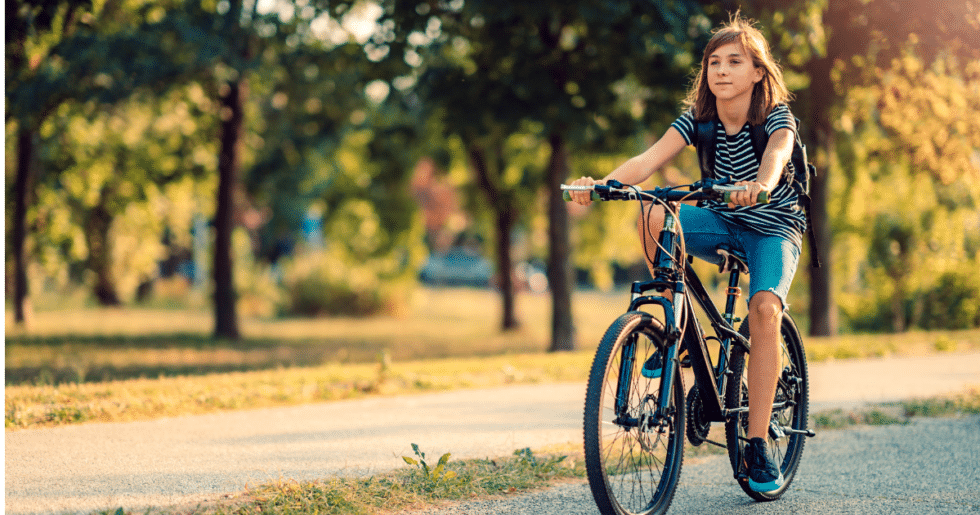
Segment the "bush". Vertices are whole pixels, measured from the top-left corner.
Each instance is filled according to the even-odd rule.
[[[366,316],[398,310],[406,293],[411,287],[411,283],[402,277],[386,274],[384,264],[372,261],[350,264],[340,253],[327,250],[321,250],[303,254],[290,259],[282,266],[282,282],[285,289],[285,301],[281,313],[285,315],[310,316]]]
[[[923,295],[923,313],[921,319],[921,326],[926,329],[964,329],[976,327],[980,327],[980,279],[975,273],[955,272],[947,272],[940,277],[934,286]]]
[[[898,314],[902,317],[905,330],[918,328],[928,330],[945,329],[950,330],[980,327],[980,276],[970,270],[977,261],[971,261],[956,270],[937,275],[925,276],[927,280],[902,296]],[[842,294],[840,302],[843,319],[850,330],[861,332],[883,332],[894,331],[896,311],[892,297],[894,286],[884,274],[873,276],[870,283],[879,285],[876,289],[863,295],[852,295]]]

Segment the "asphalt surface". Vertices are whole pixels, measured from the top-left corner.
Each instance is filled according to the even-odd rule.
[[[912,424],[857,428],[841,431],[826,431],[808,440],[798,472],[790,488],[779,501],[764,503],[754,502],[734,483],[727,455],[685,462],[676,496],[668,511],[669,515],[698,514],[766,515],[845,514],[977,514],[980,507],[980,415],[953,419],[915,419]],[[422,512],[426,515],[515,515],[536,514],[599,515],[587,483],[575,482],[536,492],[465,503]]]
[[[337,474],[362,475],[403,467],[401,456],[410,455],[412,442],[432,456],[451,451],[454,459],[508,455],[515,449],[581,441],[581,417],[584,384],[522,386],[340,402],[125,423],[83,425],[5,433],[5,512],[11,515],[142,508],[211,500],[253,485],[279,479],[306,480]],[[919,420],[909,425],[825,432],[808,442],[801,471],[790,492],[779,503],[755,504],[734,484],[727,462],[687,462],[671,513],[739,513],[742,509],[757,514],[778,508],[781,513],[975,513],[979,511],[980,419],[975,418]],[[980,353],[826,363],[811,365],[811,411],[954,392],[980,383]],[[586,484],[572,483],[534,494],[455,506],[444,513],[596,513]]]

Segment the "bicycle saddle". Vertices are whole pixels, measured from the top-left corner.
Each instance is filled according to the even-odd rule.
[[[718,245],[716,252],[723,258],[719,265],[719,273],[725,273],[737,268],[742,273],[748,274],[749,270],[747,264],[747,257],[744,252],[735,249],[727,245]]]

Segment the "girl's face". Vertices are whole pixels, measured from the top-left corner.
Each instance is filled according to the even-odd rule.
[[[747,95],[750,99],[755,84],[762,80],[765,73],[763,68],[755,67],[751,58],[739,43],[727,43],[714,50],[709,56],[707,63],[707,77],[709,89],[719,101],[729,101],[738,99]]]

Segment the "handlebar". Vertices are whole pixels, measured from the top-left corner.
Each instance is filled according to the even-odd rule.
[[[571,201],[570,191],[591,191],[591,197],[593,201],[631,200],[654,200],[658,199],[665,202],[713,200],[720,200],[725,203],[731,203],[731,193],[738,191],[744,191],[747,187],[730,185],[730,179],[714,180],[706,179],[693,184],[690,191],[680,190],[676,188],[666,188],[658,187],[652,190],[640,190],[612,180],[607,185],[577,186],[561,185],[564,201]],[[759,204],[768,204],[770,200],[769,192],[761,191],[756,199]]]

